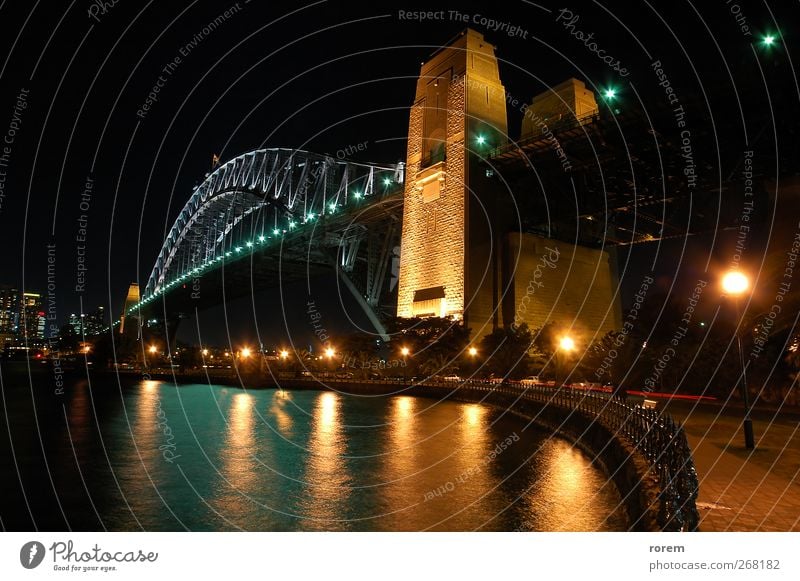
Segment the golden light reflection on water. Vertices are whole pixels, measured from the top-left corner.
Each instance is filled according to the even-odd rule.
[[[246,522],[250,513],[260,508],[253,505],[251,498],[257,490],[257,485],[262,478],[264,471],[260,466],[256,454],[257,447],[256,418],[253,395],[246,393],[236,393],[231,399],[228,415],[225,441],[222,447],[220,473],[224,480],[216,497],[212,501],[212,506],[230,522],[244,528],[248,526]]]
[[[416,445],[417,439],[416,420],[415,416],[417,403],[413,397],[401,396],[393,399],[391,404],[388,429],[389,443],[386,453],[389,474],[395,479],[413,478],[418,469],[419,451]]]
[[[255,416],[253,408],[253,396],[247,393],[238,393],[233,396],[229,413],[223,458],[222,473],[232,487],[242,493],[246,493],[257,474],[257,463],[253,453],[255,446]]]
[[[448,493],[452,513],[456,522],[465,516],[457,513],[462,510],[467,513],[477,510],[477,503],[487,503],[488,499],[481,497],[496,487],[498,483],[491,470],[489,455],[497,442],[489,427],[488,408],[479,404],[467,404],[463,406],[462,418],[460,422],[460,438],[457,442],[456,463],[456,471],[448,481],[453,483],[453,491]],[[453,525],[443,521],[444,528],[451,528]]]
[[[465,425],[470,429],[482,426],[482,422],[486,412],[485,408],[477,404],[466,404],[464,409]]]
[[[552,439],[542,457],[543,461],[541,466],[542,474],[538,485],[533,488],[529,496],[531,507],[534,512],[538,530],[557,531],[593,531],[602,523],[601,514],[595,514],[594,507],[599,504],[593,497],[603,482],[584,454],[569,443],[559,439]]]
[[[375,491],[386,500],[381,506],[391,507],[380,521],[389,530],[408,530],[415,523],[409,522],[413,517],[414,505],[419,504],[422,500],[417,490],[418,483],[426,476],[420,472],[424,467],[424,451],[426,447],[424,443],[419,442],[420,437],[416,415],[418,411],[419,402],[414,398],[406,396],[398,396],[390,400],[387,418],[387,442],[382,454],[383,461],[380,476],[381,483],[386,484]]]
[[[269,411],[274,417],[276,421],[278,430],[284,437],[291,438],[292,434],[293,418],[286,410],[286,406],[290,404],[291,398],[287,391],[278,390],[273,394],[271,404]]]
[[[131,435],[134,440],[143,464],[148,471],[152,470],[156,461],[161,457],[160,446],[164,445],[164,431],[168,426],[165,413],[161,406],[161,401],[159,395],[160,382],[149,380],[143,382],[143,387],[135,404],[136,406],[135,419],[131,428]]]
[[[341,421],[340,396],[332,392],[324,392],[317,397],[312,418],[311,432],[307,448],[309,455],[304,479],[306,483],[304,498],[301,502],[301,514],[307,515],[312,519],[304,522],[302,528],[316,530],[336,530],[339,526],[333,522],[325,522],[344,518],[348,498],[350,494],[350,480],[344,458],[346,451],[346,437]]]
[[[458,458],[462,460],[460,464],[462,469],[470,469],[474,472],[482,472],[482,464],[485,459],[483,455],[488,453],[493,444],[490,438],[487,422],[487,408],[478,404],[465,404],[463,408],[462,418],[459,423],[460,431],[460,438],[456,445],[464,452],[458,454]]]
[[[111,463],[125,494],[127,504],[134,515],[145,514],[154,506],[162,506],[153,487],[157,487],[160,480],[156,472],[163,463],[162,452],[159,448],[167,443],[164,430],[167,425],[165,413],[161,406],[160,390],[161,383],[157,381],[143,381],[135,397],[126,399],[125,417],[120,419],[124,422],[122,430],[124,439],[117,445],[108,447]]]

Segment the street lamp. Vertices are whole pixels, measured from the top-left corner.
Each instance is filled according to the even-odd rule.
[[[468,352],[471,357],[475,357],[476,356],[478,352],[477,348],[473,347],[468,348]]]
[[[149,348],[149,352],[152,354],[156,354],[158,349],[157,350],[157,346],[153,345],[152,344]]]
[[[289,354],[287,350],[281,350],[280,353],[280,357],[284,360],[286,360],[288,358]]]
[[[401,349],[401,353],[403,357],[404,369],[404,381],[407,381],[407,358],[410,353],[410,349],[407,347],[402,347]]]
[[[559,350],[564,353],[563,359],[562,361],[562,357],[558,357],[559,363],[560,363],[559,367],[565,368],[560,370],[562,372],[561,375],[564,376],[560,383],[563,384],[566,380],[565,366],[567,354],[572,351],[576,348],[574,339],[568,336],[564,336],[559,339]]]
[[[739,302],[739,297],[749,289],[749,280],[744,274],[738,271],[730,271],[722,277],[722,288],[725,293],[733,297],[736,313],[736,325],[735,332],[739,354],[741,369],[741,377],[742,393],[744,408],[744,418],[743,425],[746,448],[750,450],[755,448],[752,420],[750,416],[750,407],[743,347],[739,330],[742,320]]]
[[[243,349],[242,347],[240,354],[242,358],[247,358],[251,355],[251,351],[249,347],[244,347]]]

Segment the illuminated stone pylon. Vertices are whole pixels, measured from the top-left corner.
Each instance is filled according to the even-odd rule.
[[[507,142],[506,92],[501,82],[494,48],[480,33],[468,29],[450,44],[435,53],[423,64],[410,114],[397,313],[400,317],[423,316],[450,316],[464,319],[475,331],[496,316],[498,271],[492,225],[496,200],[490,199],[496,187],[487,184],[487,169],[478,165],[480,155]]]

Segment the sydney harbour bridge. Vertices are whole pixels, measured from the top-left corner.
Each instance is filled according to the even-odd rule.
[[[215,305],[268,288],[304,280],[332,270],[362,308],[380,336],[387,338],[383,320],[395,314],[406,174],[404,164],[366,164],[294,149],[270,148],[247,152],[217,166],[189,196],[168,234],[139,297],[129,296],[124,315],[142,320],[176,320]],[[741,203],[726,201],[722,193],[736,191],[742,181],[737,171],[723,177],[711,168],[743,166],[743,153],[722,142],[711,148],[714,135],[694,134],[694,162],[699,168],[692,188],[688,188],[681,139],[666,132],[657,136],[653,128],[673,114],[667,110],[646,113],[638,109],[615,113],[613,106],[605,106],[592,116],[554,127],[554,135],[574,166],[569,173],[563,172],[551,138],[535,137],[490,149],[475,148],[470,154],[505,187],[518,192],[522,216],[515,228],[581,243],[592,248],[639,244],[736,227]]]
[[[136,320],[135,330],[155,322],[172,338],[179,321],[210,307],[268,288],[301,282],[323,273],[335,272],[343,288],[352,295],[383,340],[390,341],[385,322],[392,316],[440,316],[463,322],[478,336],[516,322],[529,280],[515,273],[530,269],[543,248],[568,250],[577,266],[570,264],[550,295],[536,295],[541,307],[526,309],[532,329],[552,319],[589,328],[595,338],[620,327],[618,281],[615,274],[616,248],[739,228],[745,215],[750,228],[762,222],[777,203],[763,185],[775,169],[797,173],[797,140],[790,134],[776,150],[777,134],[795,131],[791,123],[776,124],[769,111],[750,104],[759,97],[742,93],[737,100],[719,100],[711,113],[706,99],[644,103],[613,90],[595,91],[572,78],[533,98],[519,139],[508,136],[505,93],[492,46],[471,29],[423,64],[410,117],[406,163],[393,164],[362,163],[294,149],[266,148],[244,153],[217,166],[190,194],[164,241],[145,285],[132,284],[120,322],[121,333],[127,317]],[[605,395],[464,380],[457,388],[432,377],[407,387],[431,394],[510,406],[530,405],[529,414],[551,411],[553,425],[563,425],[564,417],[586,418],[582,436],[601,428],[595,443],[604,450],[610,441],[619,444],[619,474],[633,473],[630,481],[617,482],[629,497],[648,473],[656,486],[658,513],[656,527],[675,531],[696,528],[696,473],[682,428],[653,410],[625,404]],[[630,444],[640,453],[641,466],[632,466]],[[743,127],[753,128],[744,145],[736,137]]]
[[[398,210],[402,205],[403,167],[362,164],[297,150],[275,148],[248,152],[218,166],[193,192],[168,234],[138,303],[126,306],[126,315],[148,319],[188,314],[278,284],[289,284],[334,269],[377,328],[384,335],[378,309],[385,298],[391,258],[399,237],[400,221]]]

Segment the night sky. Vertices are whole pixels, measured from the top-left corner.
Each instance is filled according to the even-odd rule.
[[[16,126],[6,158],[0,212],[0,283],[46,292],[49,245],[55,245],[57,309],[60,321],[82,306],[87,311],[101,304],[118,314],[129,283],[146,281],[165,234],[196,184],[210,171],[213,153],[224,160],[260,147],[288,147],[333,154],[366,141],[365,149],[348,156],[359,161],[393,163],[404,160],[409,111],[421,62],[469,25],[496,45],[505,90],[524,101],[573,75],[600,90],[613,84],[629,94],[632,83],[645,103],[664,96],[649,65],[655,59],[662,60],[678,93],[734,96],[743,89],[761,91],[765,107],[772,92],[798,90],[789,65],[799,10],[796,2],[660,2],[572,3],[533,2],[368,4],[367,12],[350,2],[129,2],[26,2],[0,1],[0,139]],[[594,34],[598,44],[623,63],[629,74],[622,78],[556,21],[562,7],[579,16],[575,27]],[[657,268],[667,280],[673,277],[683,241],[637,248],[631,268],[652,262],[655,251],[663,253]],[[757,65],[758,41],[766,33],[779,34],[773,55]],[[228,309],[234,326],[252,316],[249,299]],[[225,328],[211,312],[204,339],[225,340]],[[85,288],[76,292],[78,255],[85,245]],[[424,22],[401,16],[400,11],[445,11]],[[521,113],[509,107],[511,137],[519,135]],[[710,245],[708,237],[691,240],[688,253]],[[261,328],[280,328],[278,318],[266,318]],[[265,294],[261,303],[268,307],[279,295]],[[301,309],[304,296],[284,309]],[[496,30],[487,29],[487,18],[500,23]],[[451,10],[467,15],[468,23],[454,16]],[[147,103],[155,86],[157,100]]]

